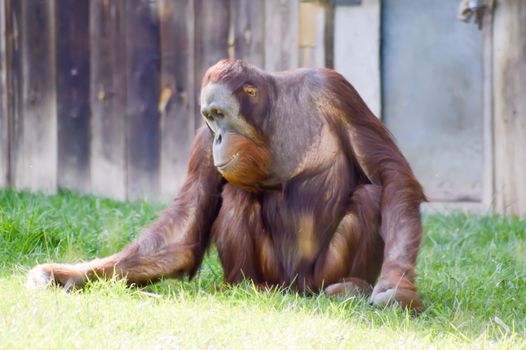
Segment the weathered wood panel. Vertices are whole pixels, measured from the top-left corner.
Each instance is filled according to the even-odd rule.
[[[6,16],[6,26],[7,30],[6,39],[6,58],[7,102],[7,109],[8,119],[10,123],[9,128],[9,169],[10,185],[15,187],[16,183],[14,177],[16,174],[16,155],[20,150],[19,140],[21,140],[22,131],[21,96],[21,83],[22,75],[21,52],[21,39],[19,33],[22,10],[21,2],[18,1],[6,0],[5,6]]]
[[[160,182],[161,193],[160,197],[165,200],[172,198],[176,194],[185,178],[190,149],[194,135],[195,125],[194,66],[194,4],[193,0],[174,1],[170,0],[161,0],[159,4],[159,13],[161,37],[161,93],[159,103],[159,111],[161,115]]]
[[[9,170],[10,166],[9,161],[9,132],[10,128],[7,99],[7,68],[6,45],[7,36],[5,35],[6,31],[5,0],[0,0],[0,187],[4,187],[9,185]]]
[[[332,1],[326,1],[323,3],[324,9],[324,17],[325,21],[324,26],[325,65],[326,67],[330,68],[334,68],[334,42],[335,20],[335,9]]]
[[[316,2],[300,2],[299,23],[299,51],[300,49],[299,59],[301,67],[324,67],[326,62],[325,51],[325,25],[328,5]]]
[[[20,69],[14,67],[13,74],[20,74],[14,79],[17,104],[14,125],[13,154],[14,170],[13,179],[14,185],[18,188],[27,188],[35,191],[39,190],[49,194],[56,191],[57,152],[57,131],[54,51],[55,44],[54,33],[54,1],[42,1],[21,0],[10,2],[13,19],[13,29],[15,52],[11,59],[20,59]]]
[[[231,18],[232,24],[233,56],[247,61],[261,68],[265,68],[265,20],[264,22],[265,5],[265,1],[237,0],[231,0]]]
[[[269,71],[276,71],[297,68],[299,64],[299,1],[295,0],[267,0],[265,3],[265,69]]]
[[[490,11],[486,11],[483,20],[482,35],[483,33],[483,46],[482,61],[483,75],[482,79],[483,83],[483,162],[482,207],[484,211],[488,212],[492,210],[494,206],[494,151],[493,128],[493,40],[492,36],[493,30],[493,9]]]
[[[228,0],[195,0],[195,9],[194,13],[195,23],[195,73],[196,127],[199,127],[203,122],[199,112],[200,110],[200,90],[202,78],[207,69],[221,59],[229,57],[228,52],[229,16],[229,11]]]
[[[127,194],[129,199],[153,199],[158,195],[159,145],[159,119],[158,106],[159,98],[160,44],[157,2],[146,0],[125,1],[126,32],[125,37],[127,62],[126,67],[127,82],[126,87],[127,149]]]
[[[250,1],[240,0],[0,0],[0,28],[7,25],[6,34],[0,41],[0,186],[6,186],[10,178],[16,187],[53,192],[58,186],[118,199],[168,199],[176,193],[185,177],[189,152],[196,128],[202,124],[199,108],[200,82],[207,68],[226,57],[240,57],[262,68],[269,67],[265,59],[270,56],[272,70],[298,67],[298,18],[299,2],[295,0]]]
[[[89,0],[57,0],[56,13],[56,52],[58,139],[58,164],[57,181],[59,187],[77,190],[83,192],[88,191],[90,180],[89,162],[90,128],[89,67]]]
[[[498,1],[494,16],[493,38],[494,124],[494,137],[495,157],[494,161],[495,173],[495,201],[497,210],[501,212],[526,216],[526,98],[526,36],[526,2],[519,0]]]
[[[95,194],[121,200],[126,199],[126,124],[125,95],[126,91],[125,64],[125,48],[123,30],[123,18],[124,0],[90,0],[90,95],[92,115],[91,120],[91,154],[90,158],[91,182],[91,191]]]

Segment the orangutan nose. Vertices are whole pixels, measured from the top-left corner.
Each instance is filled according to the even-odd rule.
[[[216,145],[220,145],[222,141],[222,136],[220,133],[216,136],[215,143]]]

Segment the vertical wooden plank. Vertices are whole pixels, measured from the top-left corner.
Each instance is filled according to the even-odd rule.
[[[482,206],[484,211],[491,211],[494,207],[494,156],[493,129],[493,78],[492,74],[493,64],[492,40],[493,24],[493,4],[490,4],[490,9],[484,13],[482,32],[483,36],[483,51],[482,55],[483,81],[483,165]]]
[[[57,0],[56,13],[56,40],[57,44],[56,55],[57,91],[58,155],[58,164],[57,181],[59,187],[77,190],[83,192],[88,191],[90,179],[89,162],[89,148],[90,140],[89,125],[90,121],[89,86],[89,0]]]
[[[21,37],[19,33],[21,24],[22,12],[22,6],[20,1],[6,0],[5,15],[7,32],[6,41],[6,72],[7,88],[7,113],[9,116],[8,136],[9,158],[9,173],[10,185],[15,186],[16,184],[15,180],[17,164],[17,159],[16,155],[21,152],[22,129],[21,98],[22,92],[21,87],[22,75],[21,52]]]
[[[335,8],[333,0],[328,0],[323,3],[324,9],[324,18],[325,22],[324,33],[324,46],[325,50],[324,54],[325,58],[325,66],[329,68],[334,68],[334,43],[335,21]]]
[[[299,0],[266,0],[265,5],[265,67],[267,71],[276,71],[297,68],[299,64]]]
[[[202,78],[207,69],[221,59],[228,57],[229,12],[228,0],[195,0],[195,65],[195,87],[196,111],[195,115],[197,128],[203,123],[200,113],[200,90]]]
[[[16,109],[14,126],[13,155],[14,159],[13,178],[14,185],[18,188],[27,188],[34,191],[40,190],[46,193],[56,192],[57,149],[57,131],[54,51],[55,44],[54,33],[54,10],[55,2],[51,0],[46,1],[20,0],[12,2],[15,17],[13,21],[15,46],[13,58],[17,56],[20,61],[20,71],[16,66],[14,74],[21,74],[15,80],[14,89],[20,93],[19,105]]]
[[[326,6],[327,5],[315,2],[301,2],[299,10],[299,58],[301,67],[321,67],[325,66],[325,20]]]
[[[194,134],[195,127],[194,66],[194,4],[193,0],[174,1],[170,0],[160,0],[159,5],[159,13],[161,37],[161,91],[159,103],[159,110],[161,117],[160,177],[161,199],[166,201],[173,197],[180,188],[185,178],[190,149]]]
[[[265,20],[264,22],[265,5],[265,1],[235,0],[231,0],[231,9],[234,51],[234,57],[240,58],[263,69],[265,66]]]
[[[9,185],[9,133],[10,127],[7,100],[7,77],[6,42],[7,38],[6,34],[6,23],[5,0],[0,0],[0,188],[5,187]]]
[[[526,2],[519,0],[498,1],[494,14],[493,43],[494,118],[495,174],[496,207],[501,213],[514,214],[526,217],[526,100],[526,79],[526,36]]]
[[[159,116],[158,112],[160,56],[159,49],[159,33],[157,3],[147,0],[129,0],[125,2],[126,30],[125,38],[127,59],[126,66],[127,86],[126,93],[127,99],[126,106],[127,128],[127,191],[129,199],[154,199],[158,195],[159,145]]]
[[[126,95],[125,60],[125,50],[123,30],[123,13],[124,7],[123,0],[90,0],[90,95],[92,115],[91,120],[91,153],[90,158],[91,180],[91,189],[94,194],[120,200],[126,200],[126,120],[125,99]]]

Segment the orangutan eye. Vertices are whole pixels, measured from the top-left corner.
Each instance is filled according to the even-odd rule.
[[[243,85],[243,91],[247,94],[253,97],[255,97],[257,93],[257,89],[253,86],[249,85],[245,85],[244,87]]]

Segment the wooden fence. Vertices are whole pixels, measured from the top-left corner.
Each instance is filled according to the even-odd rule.
[[[59,187],[119,199],[166,199],[174,195],[184,178],[190,146],[196,129],[201,123],[198,102],[200,80],[207,67],[226,57],[240,57],[271,71],[297,67],[300,61],[299,38],[299,0],[0,0],[0,147],[0,187],[8,186],[52,193]]]

